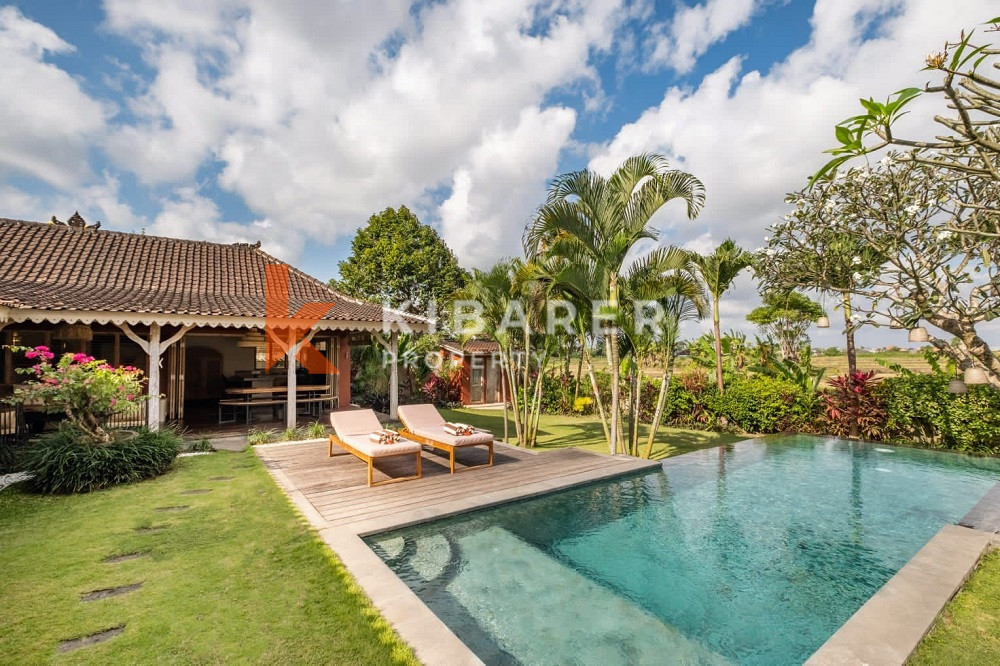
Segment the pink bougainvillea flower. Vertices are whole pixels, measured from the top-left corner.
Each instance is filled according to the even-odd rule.
[[[128,394],[125,398],[129,401],[134,401],[135,397],[133,394]]]
[[[25,357],[29,359],[34,359],[38,357],[39,356],[39,352],[35,350],[30,350],[25,353]]]

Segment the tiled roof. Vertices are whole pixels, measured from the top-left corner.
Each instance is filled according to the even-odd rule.
[[[0,305],[18,309],[93,311],[264,318],[265,266],[284,263],[247,243],[223,244],[72,227],[0,218]],[[292,313],[308,302],[331,302],[335,304],[322,319],[333,321],[381,322],[387,313],[381,306],[348,297],[294,268],[289,266],[289,303]],[[416,324],[425,323],[421,318],[393,313],[390,319]]]
[[[464,345],[458,341],[454,340],[445,340],[440,344],[443,348],[456,354],[470,355],[492,354],[500,351],[498,343],[492,340],[469,340]]]

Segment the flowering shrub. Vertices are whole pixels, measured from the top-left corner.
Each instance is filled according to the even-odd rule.
[[[10,347],[14,352],[24,352],[26,358],[36,361],[36,365],[17,371],[32,377],[26,386],[15,391],[14,402],[38,402],[46,412],[64,414],[72,426],[96,443],[109,444],[112,439],[107,423],[116,414],[133,412],[147,399],[142,382],[142,371],[130,366],[114,367],[106,362],[81,353],[67,353],[57,360],[48,347],[39,346],[34,348]]]

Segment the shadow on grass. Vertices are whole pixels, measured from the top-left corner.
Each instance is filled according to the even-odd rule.
[[[553,415],[542,415],[539,425],[538,449],[555,449],[569,447],[578,447],[601,453],[607,453],[607,446],[600,418]],[[661,427],[658,431],[650,458],[657,460],[705,448],[729,444],[747,439],[747,436],[713,432]],[[503,412],[497,411],[462,409],[455,410],[445,409],[440,411],[448,421],[460,421],[490,431],[499,439],[503,434]],[[643,425],[640,429],[640,452],[645,453],[649,427]],[[510,442],[515,443],[516,437],[512,419],[508,419]]]

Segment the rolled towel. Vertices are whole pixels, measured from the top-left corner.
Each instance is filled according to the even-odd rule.
[[[473,434],[475,430],[473,427],[467,424],[459,423],[446,422],[443,427],[445,432],[453,436],[465,436]]]
[[[394,431],[385,429],[381,429],[371,433],[369,436],[370,441],[380,444],[386,445],[395,444],[399,439],[399,434]]]

